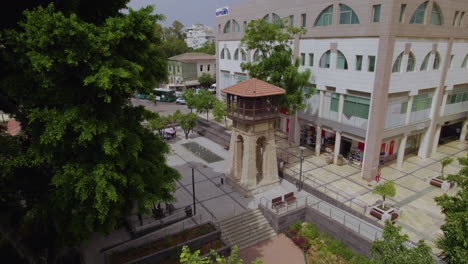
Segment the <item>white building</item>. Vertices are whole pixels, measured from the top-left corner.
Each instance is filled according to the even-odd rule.
[[[398,166],[402,165],[405,154],[415,152],[422,158],[430,157],[437,149],[439,142],[455,137],[463,142],[466,138],[468,121],[468,0],[325,0],[299,0],[291,2],[280,0],[252,0],[230,6],[228,15],[217,17],[217,61],[218,69],[217,80],[219,91],[248,77],[248,73],[241,71],[240,64],[244,61],[253,61],[255,51],[245,50],[240,43],[247,23],[255,19],[263,19],[275,24],[282,18],[288,18],[292,25],[306,27],[307,33],[294,41],[294,55],[302,60],[301,70],[308,68],[312,71],[311,82],[317,86],[317,93],[308,100],[307,108],[296,116],[282,116],[281,129],[286,132],[299,144],[305,136],[305,144],[313,143],[317,156],[323,148],[323,144],[329,144],[334,152],[334,163],[338,161],[338,155],[358,154],[362,167],[362,177],[371,181],[377,173],[380,160],[397,159]]]
[[[215,38],[213,30],[211,27],[203,25],[204,24],[193,24],[192,26],[186,29],[186,37],[185,41],[189,47],[196,49],[202,47],[204,43],[209,42],[213,43],[215,40]]]

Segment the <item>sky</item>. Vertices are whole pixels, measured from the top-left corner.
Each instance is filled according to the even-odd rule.
[[[128,7],[136,10],[149,5],[155,6],[155,13],[166,15],[166,21],[160,23],[164,26],[170,26],[174,20],[178,20],[188,27],[195,23],[199,23],[214,27],[215,23],[215,12],[216,8],[227,6],[234,3],[242,2],[248,0],[130,0]]]

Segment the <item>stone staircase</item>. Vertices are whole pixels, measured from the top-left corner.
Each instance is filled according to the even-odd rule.
[[[227,133],[225,128],[221,126],[216,123],[207,121],[203,119],[199,118],[198,117],[197,126],[194,130],[196,132],[200,135],[205,137],[213,141],[222,146],[227,145],[225,144],[229,145],[231,136],[229,133]]]
[[[222,238],[232,246],[237,245],[241,249],[251,246],[259,242],[274,236],[276,235],[276,233],[269,224],[259,209],[254,210],[249,210],[239,215],[218,222],[218,225],[222,233]]]

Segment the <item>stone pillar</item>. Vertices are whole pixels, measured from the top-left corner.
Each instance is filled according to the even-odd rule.
[[[317,157],[320,156],[321,150],[321,141],[322,127],[319,125],[317,125],[316,128],[316,138],[315,153]]]
[[[440,111],[440,115],[441,117],[445,115],[446,105],[447,104],[448,92],[445,91],[442,99],[442,103]]]
[[[436,132],[434,136],[434,139],[432,147],[432,154],[436,153],[437,151],[437,149],[440,137],[441,131],[442,126],[440,125],[438,125],[436,129]]]
[[[343,112],[344,104],[344,94],[339,94],[339,99],[338,112],[338,116],[337,121],[338,123],[342,123]]]
[[[320,90],[319,95],[319,100],[318,117],[321,118],[323,114],[324,95],[324,91],[322,90]]]
[[[462,143],[466,140],[468,129],[468,120],[464,120],[462,126],[460,137],[460,142],[462,142]]]
[[[397,162],[397,167],[400,168],[402,167],[405,154],[406,145],[407,137],[408,137],[406,134],[402,137],[404,138],[401,138],[398,151]]]
[[[334,155],[333,163],[336,165],[337,165],[338,157],[340,152],[341,142],[341,132],[336,132],[335,142]]]
[[[406,116],[405,121],[405,125],[408,125],[410,122],[411,114],[412,110],[412,106],[414,98],[414,96],[410,96],[409,99],[407,106]]]

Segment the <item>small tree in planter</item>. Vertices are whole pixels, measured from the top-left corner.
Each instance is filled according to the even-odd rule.
[[[216,100],[214,101],[213,110],[213,114],[215,121],[220,122],[224,119],[225,124],[226,128],[228,127],[227,124],[227,106],[225,102],[221,100]]]
[[[380,184],[377,185],[372,192],[373,194],[377,194],[382,196],[383,200],[382,207],[381,209],[386,210],[385,203],[386,196],[387,197],[394,197],[396,194],[396,190],[394,181],[387,181],[386,183]]]
[[[441,173],[440,177],[438,177],[439,179],[444,180],[445,180],[444,173],[444,171],[445,167],[449,165],[454,161],[453,158],[449,157],[445,158],[440,161],[442,167],[441,168]]]
[[[194,113],[190,113],[186,115],[182,115],[181,119],[180,120],[180,125],[184,132],[187,140],[188,138],[188,136],[192,130],[196,127],[197,121],[198,116]]]
[[[158,131],[159,135],[162,137],[164,137],[164,132],[166,127],[169,123],[170,121],[164,116],[162,116],[157,113],[156,112],[151,120],[149,120],[149,127],[154,131]]]

